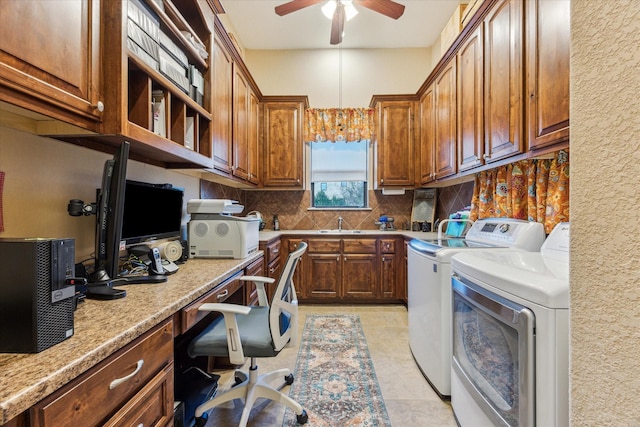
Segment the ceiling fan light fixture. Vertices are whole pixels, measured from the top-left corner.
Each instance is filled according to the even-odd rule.
[[[324,15],[330,20],[333,18],[333,15],[337,6],[335,0],[329,0],[321,9]]]
[[[333,19],[334,13],[337,6],[337,1],[341,1],[344,7],[346,21],[350,20],[358,14],[358,10],[354,6],[352,0],[329,0],[321,9],[324,15],[329,19]]]
[[[345,10],[346,20],[349,21],[358,14],[358,10],[354,7],[353,2],[352,0],[342,0],[343,5]]]

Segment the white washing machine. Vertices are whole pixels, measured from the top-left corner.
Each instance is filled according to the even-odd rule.
[[[416,363],[437,393],[442,397],[448,397],[451,393],[451,258],[455,253],[468,252],[502,250],[515,250],[538,251],[545,238],[543,226],[539,223],[507,218],[478,219],[471,227],[464,238],[451,238],[427,240],[415,239],[410,242],[408,248],[408,308],[409,344]]]
[[[569,223],[563,223],[556,226],[538,253],[516,252],[468,252],[456,254],[452,259],[453,336],[452,387],[451,401],[454,413],[461,427],[518,426],[561,427],[569,424],[568,384],[569,378]]]

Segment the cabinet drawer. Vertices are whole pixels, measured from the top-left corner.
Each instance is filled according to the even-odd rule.
[[[380,239],[380,252],[383,253],[395,253],[395,239]]]
[[[209,313],[207,312],[199,311],[199,307],[203,304],[208,303],[216,303],[223,302],[243,285],[243,282],[239,280],[243,273],[243,271],[239,271],[207,293],[181,310],[181,320],[182,327],[180,333],[184,333],[192,327]]]
[[[70,384],[37,404],[31,410],[32,426],[91,426],[100,425],[128,401],[164,367],[173,361],[173,323],[169,320],[136,340],[75,380]],[[170,399],[173,400],[172,388]]]
[[[174,400],[173,395],[174,384],[173,363],[167,366],[157,375],[119,411],[103,427],[130,426],[166,426],[173,418],[173,404]]]
[[[343,244],[343,253],[347,254],[350,253],[377,253],[377,249],[376,245],[377,239],[344,239]]]
[[[308,243],[308,253],[340,253],[340,245],[341,239],[310,239]]]
[[[278,240],[271,242],[266,246],[266,249],[267,265],[280,256],[281,241],[279,238]]]

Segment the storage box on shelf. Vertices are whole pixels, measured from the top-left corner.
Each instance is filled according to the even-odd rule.
[[[132,143],[132,157],[170,168],[211,168],[212,108],[209,93],[211,89],[211,59],[209,53],[213,43],[213,11],[201,2],[189,0],[173,3],[169,0],[159,3],[148,0],[131,0],[124,2],[103,2],[104,41],[106,48],[103,59],[105,66],[105,79],[111,83],[105,87],[105,109],[102,135],[93,136],[91,140],[108,145],[125,138]]]

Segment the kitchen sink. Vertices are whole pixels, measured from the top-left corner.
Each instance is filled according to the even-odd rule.
[[[318,233],[321,234],[361,234],[364,232],[361,230],[341,230],[336,229],[332,230],[319,230]]]

